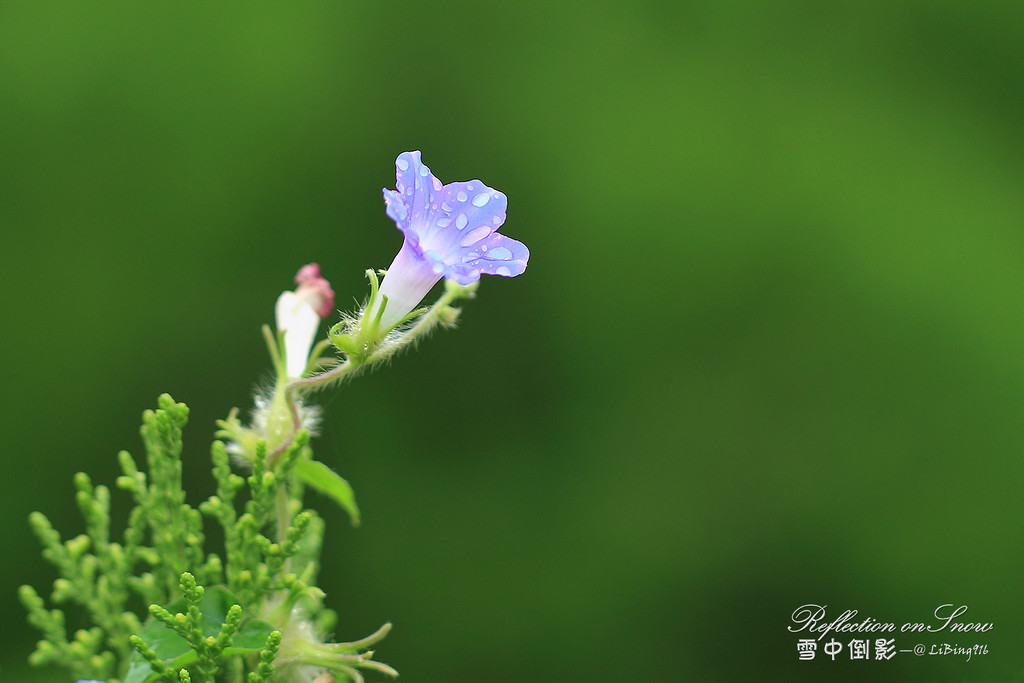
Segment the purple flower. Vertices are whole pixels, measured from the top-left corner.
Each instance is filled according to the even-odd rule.
[[[506,218],[507,197],[478,180],[442,184],[421,161],[419,151],[403,152],[396,160],[396,190],[383,189],[387,214],[406,237],[403,245],[388,270],[378,293],[389,298],[381,322],[381,330],[387,330],[411,312],[441,277],[466,285],[476,282],[482,273],[514,278],[525,271],[529,255],[529,249],[522,243],[496,232]]]

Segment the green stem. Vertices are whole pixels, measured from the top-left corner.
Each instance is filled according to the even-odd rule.
[[[261,329],[266,344],[274,366],[279,376],[284,373],[284,360],[281,354],[279,344],[279,339],[274,334],[269,325],[264,324]]]
[[[467,294],[454,288],[446,288],[444,293],[426,312],[421,314],[415,325],[403,334],[399,340],[368,356],[359,363],[349,357],[342,363],[328,371],[310,377],[294,380],[287,385],[288,390],[304,390],[321,388],[333,383],[341,381],[358,370],[384,360],[415,341],[416,339],[430,331],[440,320],[442,314],[454,300]],[[383,335],[377,334],[371,344],[380,345],[389,331]],[[400,325],[416,315],[415,312],[395,325]],[[380,311],[374,312],[378,319],[384,307]],[[366,307],[368,311],[372,310],[372,303]]]
[[[279,483],[276,495],[275,507],[277,543],[283,545],[287,539],[287,532],[291,525],[291,521],[289,509],[289,496],[287,488],[283,481]],[[288,573],[290,569],[291,559],[289,556],[284,562],[281,569],[281,573]]]
[[[302,390],[319,388],[331,383],[340,381],[360,367],[354,364],[349,360],[326,372],[320,374],[305,378],[294,380],[287,385],[287,390]]]

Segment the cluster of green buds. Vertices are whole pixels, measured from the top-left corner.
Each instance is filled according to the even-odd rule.
[[[92,622],[91,628],[68,635],[64,609],[48,609],[35,588],[23,586],[19,594],[32,622],[44,635],[30,661],[35,664],[54,664],[66,668],[81,681],[109,683],[308,683],[313,680],[363,681],[361,669],[397,676],[393,668],[373,659],[372,645],[388,633],[390,623],[364,639],[336,643],[325,636],[334,630],[336,615],[322,605],[324,593],[316,584],[324,526],[316,511],[302,507],[303,487],[296,473],[301,463],[313,462],[308,432],[301,430],[273,464],[263,441],[257,443],[247,477],[234,473],[226,442],[215,440],[211,452],[216,493],[196,508],[188,504],[181,482],[182,431],[188,418],[188,408],[164,394],[157,410],[145,412],[141,431],[146,452],[145,471],[127,451],[120,454],[122,473],[116,483],[134,502],[121,542],[110,537],[110,491],[82,474],[76,475],[77,500],[86,522],[86,533],[64,541],[40,512],[32,515],[33,527],[44,546],[44,555],[60,572],[49,598],[55,604],[77,609]],[[221,553],[204,552],[203,516],[221,526],[225,547]],[[129,606],[140,597],[148,606],[146,615],[136,615]]]

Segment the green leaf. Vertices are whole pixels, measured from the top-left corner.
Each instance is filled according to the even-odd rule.
[[[161,658],[172,668],[181,668],[197,660],[197,653],[188,646],[184,639],[167,629],[160,622],[155,623],[170,637],[155,642],[146,634],[147,628],[144,627],[140,635],[153,650],[161,654]],[[136,651],[129,661],[129,666],[122,683],[146,683],[157,679],[157,675],[152,669],[150,664]],[[170,638],[178,641],[185,652],[175,658],[169,659],[164,656],[164,652],[171,649],[178,649],[177,643],[169,643]]]
[[[198,655],[184,638],[151,616],[144,625],[139,635],[154,652],[171,667],[176,669],[189,665],[198,659]],[[206,589],[204,596],[198,605],[202,614],[203,633],[208,636],[218,634],[231,606],[241,602],[224,586],[214,586]],[[256,653],[263,648],[270,633],[275,630],[270,624],[258,619],[244,620],[232,638],[232,645],[222,652],[225,657]],[[129,668],[122,683],[147,683],[157,678],[148,662],[137,651],[129,661]],[[183,612],[187,606],[183,598],[165,607],[172,613]]]
[[[355,501],[353,489],[347,481],[321,462],[301,457],[294,466],[294,471],[303,482],[335,500],[349,515],[353,526],[358,527],[360,523],[360,513]]]

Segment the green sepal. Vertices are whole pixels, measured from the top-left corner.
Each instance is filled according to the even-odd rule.
[[[284,374],[285,362],[284,355],[281,350],[283,347],[283,332],[279,332],[276,336],[269,325],[264,324],[261,328],[261,332],[263,336],[270,356],[275,369],[279,375]]]
[[[347,512],[354,527],[358,527],[360,523],[360,513],[355,500],[354,492],[350,484],[343,478],[321,462],[301,457],[295,463],[293,471],[304,483],[334,500]]]
[[[325,367],[329,367],[338,363],[337,358],[322,358],[325,351],[333,345],[330,339],[323,339],[316,344],[311,351],[307,365],[301,376],[307,376],[312,373]]]
[[[198,654],[187,640],[156,618],[149,617],[138,635],[153,652],[172,669],[179,669],[198,661]],[[220,633],[231,607],[241,602],[224,586],[213,586],[206,589],[198,605],[201,612],[203,633],[209,637]],[[259,619],[243,620],[239,627],[231,636],[231,645],[223,649],[222,656],[227,657],[257,653],[264,648],[268,636],[275,630],[273,626]],[[159,675],[138,651],[130,657],[128,670],[122,683],[148,683],[158,680]],[[179,599],[166,608],[171,613],[184,611],[187,607],[186,599]]]
[[[329,328],[328,337],[330,343],[347,356],[350,356],[357,352],[360,348],[356,341],[346,331],[350,321],[344,320]]]

